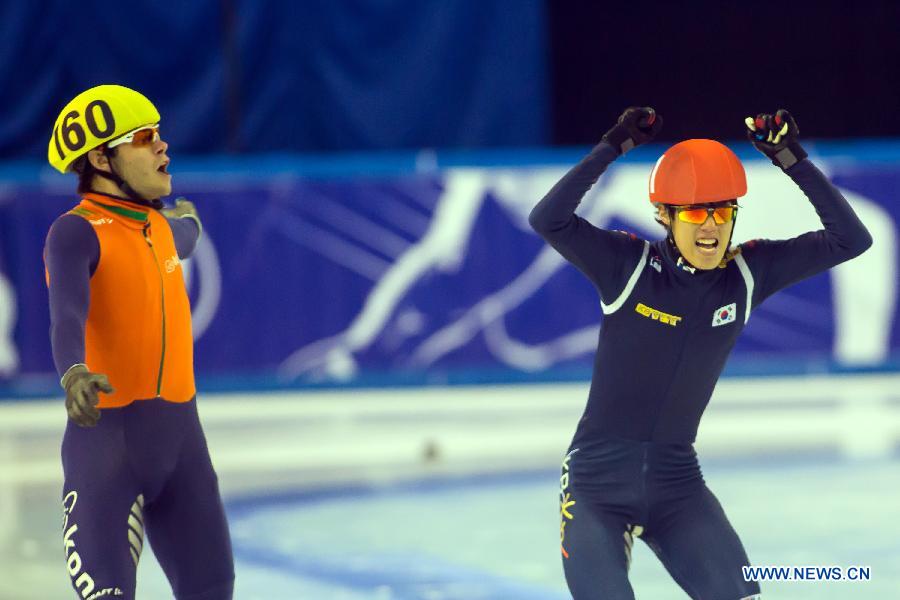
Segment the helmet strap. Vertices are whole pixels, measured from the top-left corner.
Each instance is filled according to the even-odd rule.
[[[675,256],[676,264],[680,264],[683,262],[690,264],[683,256],[675,240],[673,231],[674,227],[675,211],[674,207],[670,205],[665,205],[667,213],[669,217],[669,224],[667,228],[667,240]]]
[[[730,234],[729,239],[726,246],[726,254],[730,248],[736,226],[736,222],[739,211],[735,210],[732,221],[732,230]]]
[[[163,203],[159,198],[153,199],[148,199],[143,197],[136,191],[117,173],[113,164],[112,158],[104,147],[103,151],[107,158],[110,172],[106,172],[95,168],[95,174],[107,179],[111,181],[119,187],[125,195],[126,199],[135,203],[149,206],[158,210],[164,207]]]
[[[677,246],[674,239],[673,228],[674,228],[675,210],[673,206],[668,204],[664,205],[669,218],[669,223],[667,227],[667,239],[671,244],[676,251],[678,251]],[[680,256],[680,250],[679,253]]]

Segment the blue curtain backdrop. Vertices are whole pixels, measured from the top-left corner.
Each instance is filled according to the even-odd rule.
[[[304,1],[196,0],[176,6],[145,2],[117,3],[44,0],[37,2],[2,2],[0,10],[0,159],[42,158],[54,119],[66,101],[89,86],[116,82],[140,90],[154,101],[162,114],[166,140],[180,153],[358,150],[431,147],[448,148],[536,145],[548,142],[544,9],[540,0],[462,0],[446,2],[407,0]]]

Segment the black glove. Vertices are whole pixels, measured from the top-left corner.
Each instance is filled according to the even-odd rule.
[[[808,156],[797,140],[799,132],[796,122],[787,110],[779,109],[774,116],[766,114],[759,114],[756,118],[748,117],[744,120],[747,127],[747,135],[754,147],[770,159],[776,166],[787,169]]]
[[[613,146],[617,151],[621,155],[635,147],[652,140],[661,130],[663,123],[663,118],[651,107],[628,107],[618,119],[618,123],[603,135],[602,140]]]
[[[65,406],[69,417],[81,427],[94,427],[100,419],[100,411],[96,407],[99,401],[98,392],[113,393],[113,389],[110,385],[106,375],[92,373],[83,365],[76,365],[67,371],[61,382],[66,392]]]

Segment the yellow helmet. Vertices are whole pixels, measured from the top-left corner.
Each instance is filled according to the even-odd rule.
[[[154,105],[142,94],[126,87],[117,85],[100,85],[84,91],[69,102],[57,117],[48,146],[48,162],[61,173],[69,171],[76,160],[102,144],[140,127],[158,123],[161,117]]]

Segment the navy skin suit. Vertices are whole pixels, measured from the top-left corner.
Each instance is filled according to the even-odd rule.
[[[623,233],[598,229],[574,213],[582,198],[619,153],[603,141],[556,184],[531,212],[530,222],[535,231],[588,278],[598,290],[604,314],[588,401],[563,465],[561,484],[561,526],[563,561],[567,583],[575,600],[614,600],[635,598],[627,577],[632,539],[638,535],[657,555],[676,582],[694,599],[731,600],[754,597],[759,591],[758,582],[744,582],[741,566],[750,564],[741,541],[702,476],[693,446],[700,419],[728,356],[753,309],[778,290],[858,256],[872,244],[870,235],[842,195],[807,158],[784,170],[810,200],[825,228],[784,241],[756,240],[728,250],[718,269],[692,269],[669,239],[651,242]]]

